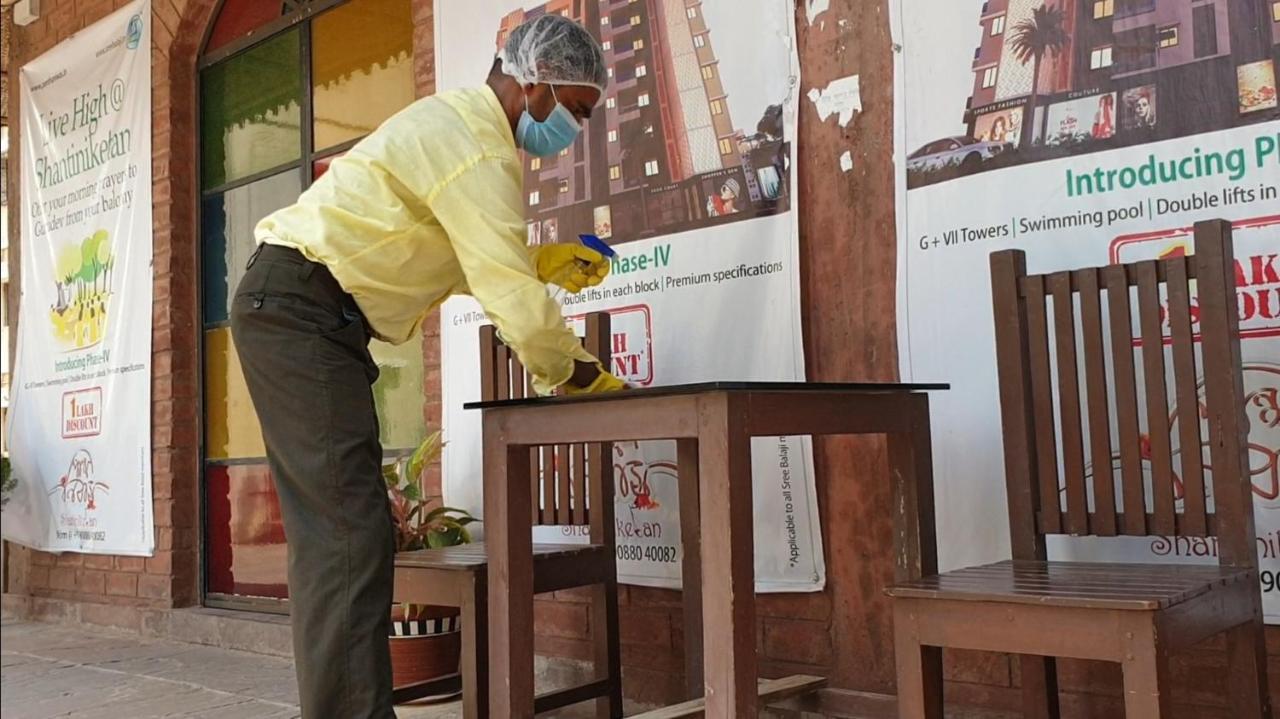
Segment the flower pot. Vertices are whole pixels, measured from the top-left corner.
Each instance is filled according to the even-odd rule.
[[[461,643],[457,608],[416,606],[411,618],[404,617],[403,605],[396,605],[392,612],[392,634],[389,639],[394,687],[398,688],[455,674],[459,671]]]

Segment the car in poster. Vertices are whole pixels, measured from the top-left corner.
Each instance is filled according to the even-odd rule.
[[[931,173],[958,169],[960,174],[966,174],[978,170],[984,162],[991,160],[1013,148],[1013,144],[1006,142],[992,142],[979,140],[968,136],[953,136],[931,142],[921,147],[908,156],[907,169],[909,173]]]

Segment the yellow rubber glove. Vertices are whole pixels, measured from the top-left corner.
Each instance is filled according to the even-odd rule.
[[[534,250],[531,258],[540,280],[545,283],[558,285],[574,295],[584,288],[599,285],[608,275],[612,265],[601,253],[577,243],[560,243],[541,246]]]
[[[565,393],[569,395],[594,394],[621,391],[627,387],[624,381],[612,374],[602,369],[593,382],[586,387],[576,387],[570,383],[563,386]]]

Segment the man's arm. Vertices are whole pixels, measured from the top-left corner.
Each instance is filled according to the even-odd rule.
[[[599,373],[597,361],[581,345],[564,320],[559,306],[550,298],[542,281],[535,275],[526,246],[521,187],[497,159],[483,159],[440,187],[427,202],[449,237],[471,293],[495,325],[504,342],[511,347],[534,378],[535,389],[545,395],[568,381],[581,388],[589,385]]]

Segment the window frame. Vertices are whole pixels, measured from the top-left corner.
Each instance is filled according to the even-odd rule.
[[[654,177],[661,173],[660,165],[657,159],[653,159],[645,162],[644,170],[646,177]]]
[[[990,32],[990,37],[999,37],[1005,33],[1007,15],[1002,14],[993,18],[991,23]]]
[[[994,65],[981,70],[982,74],[980,80],[980,85],[983,90],[995,87],[998,81],[999,73],[999,67]]]
[[[1094,0],[1093,5],[1093,11],[1092,15],[1094,20],[1102,20],[1114,17],[1115,13],[1115,0]]]
[[[229,467],[248,464],[266,464],[266,458],[209,459],[206,448],[208,427],[207,406],[206,332],[226,326],[228,322],[206,322],[204,318],[206,283],[204,261],[204,207],[206,200],[288,172],[298,172],[300,194],[316,182],[314,170],[317,161],[345,154],[367,135],[318,149],[314,145],[314,84],[312,44],[312,23],[316,18],[354,0],[302,0],[296,8],[211,51],[206,51],[218,18],[227,0],[218,0],[199,43],[194,77],[195,155],[195,243],[197,394],[196,416],[198,423],[198,493],[201,508],[198,520],[200,567],[197,578],[200,601],[204,607],[288,615],[290,600],[210,591],[207,569],[210,563],[207,513],[208,467],[212,464]],[[203,186],[204,149],[202,140],[204,125],[201,85],[205,71],[297,28],[298,36],[300,97],[299,134],[300,152],[298,158],[207,188]],[[411,452],[388,448],[385,457],[407,456]]]
[[[1090,52],[1090,71],[1101,71],[1113,67],[1115,63],[1114,52],[1115,47],[1113,43],[1092,48]],[[1106,63],[1095,62],[1095,58],[1101,58],[1105,57]]]
[[[1157,47],[1160,49],[1165,49],[1177,47],[1180,43],[1180,27],[1177,23],[1157,27],[1156,32]],[[1163,37],[1164,33],[1171,32],[1170,38]]]

